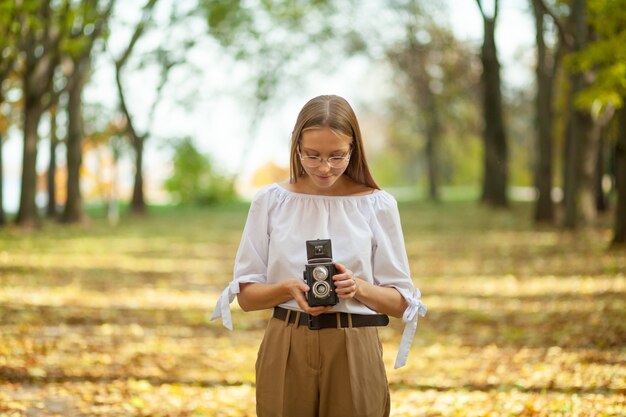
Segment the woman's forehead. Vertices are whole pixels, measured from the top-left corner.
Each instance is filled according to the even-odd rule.
[[[326,150],[333,148],[340,150],[348,148],[352,141],[351,137],[338,133],[328,128],[321,128],[319,129],[310,129],[303,132],[301,138],[301,146],[304,148],[316,149],[317,148],[322,148]]]

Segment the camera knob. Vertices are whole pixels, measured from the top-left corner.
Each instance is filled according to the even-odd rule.
[[[327,279],[329,273],[327,268],[323,266],[318,266],[313,269],[313,278],[317,281],[323,281]]]

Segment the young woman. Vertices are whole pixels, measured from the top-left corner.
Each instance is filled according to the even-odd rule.
[[[418,315],[425,316],[426,310],[412,282],[396,202],[391,195],[379,189],[369,171],[357,118],[346,100],[337,96],[320,96],[309,100],[299,114],[292,134],[290,182],[265,187],[257,193],[252,202],[235,262],[234,279],[221,295],[211,319],[222,317],[225,326],[232,329],[229,305],[236,295],[242,310],[274,309],[258,354],[256,366],[257,413],[259,417],[305,417],[388,416],[390,408],[389,392],[377,327],[388,324],[387,315],[404,318],[405,329],[396,361],[395,368],[405,365],[416,327]],[[306,240],[331,239],[336,273],[333,277],[338,304],[330,306],[310,306],[306,298],[311,289],[303,278],[307,255]]]

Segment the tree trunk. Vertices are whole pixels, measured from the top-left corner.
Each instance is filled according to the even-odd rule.
[[[68,131],[66,143],[67,149],[67,198],[62,219],[64,223],[74,223],[83,220],[84,213],[83,213],[80,190],[80,168],[82,160],[82,148],[81,146],[83,134],[82,105],[82,92],[84,84],[84,79],[88,65],[88,59],[84,61],[73,61],[74,69],[68,80]]]
[[[568,119],[565,131],[563,154],[563,201],[562,199],[564,213],[563,222],[564,227],[572,229],[576,227],[578,214],[577,205],[575,204],[578,185],[578,181],[579,171],[575,162],[577,153],[575,151],[573,129],[573,114],[569,111]]]
[[[613,235],[612,246],[626,245],[626,108],[622,107],[618,113],[618,137],[615,149],[616,188],[617,192],[617,205],[615,213],[614,231]]]
[[[24,100],[23,126],[24,134],[20,204],[16,221],[19,226],[32,227],[37,225],[38,221],[36,201],[36,182],[37,178],[36,165],[38,138],[38,127],[42,114],[51,103],[52,78],[58,63],[61,34],[60,30],[53,31],[52,12],[52,2],[48,0],[38,3],[36,13],[37,24],[30,24],[26,26],[22,49],[24,58],[22,74],[22,89]]]
[[[147,0],[143,10],[142,18],[136,26],[130,41],[126,49],[122,54],[115,62],[115,72],[118,95],[120,102],[120,108],[126,119],[126,132],[135,150],[135,179],[131,204],[131,211],[136,214],[144,214],[146,210],[143,189],[143,148],[145,139],[148,137],[148,133],[140,135],[135,128],[132,119],[130,112],[125,99],[121,78],[121,72],[127,61],[131,55],[136,44],[139,39],[143,34],[149,21],[151,20],[154,7],[158,0]]]
[[[437,143],[439,134],[438,123],[436,120],[429,120],[426,132],[426,156],[428,179],[428,183],[429,199],[433,201],[439,201],[438,173],[437,154]],[[432,118],[437,116],[431,115]]]
[[[48,194],[47,217],[50,218],[55,218],[57,214],[56,209],[57,204],[56,197],[56,151],[58,140],[56,129],[57,113],[57,109],[55,105],[49,112],[50,118],[50,156],[47,180],[48,187],[47,188]]]
[[[135,138],[134,142],[135,156],[135,179],[131,204],[131,209],[134,214],[145,214],[146,210],[144,198],[143,185],[143,154],[144,138]]]
[[[68,119],[68,130],[66,143],[67,151],[67,197],[63,214],[62,221],[66,223],[74,223],[87,219],[83,210],[80,189],[80,170],[82,159],[83,122],[82,107],[82,94],[91,64],[90,56],[95,42],[101,35],[107,23],[115,1],[110,0],[102,12],[98,12],[99,6],[99,0],[93,0],[86,3],[87,8],[83,9],[85,16],[89,16],[91,7],[91,14],[97,15],[91,34],[85,38],[82,47],[67,58],[71,69],[67,77],[68,103],[67,107]],[[83,30],[88,26],[83,17]]]
[[[564,227],[570,229],[576,229],[580,223],[587,224],[593,221],[596,216],[594,193],[594,171],[596,158],[595,153],[596,148],[590,137],[592,122],[590,115],[585,111],[574,109],[572,103],[571,108],[571,130],[568,136],[567,152],[565,161],[566,181],[568,185],[565,191],[564,203],[565,207]]]
[[[423,129],[425,133],[426,143],[424,154],[426,163],[428,184],[428,195],[430,200],[435,201],[439,201],[438,176],[438,157],[437,146],[441,130],[439,114],[436,97],[431,87],[432,78],[428,73],[425,67],[428,60],[428,52],[422,52],[419,45],[413,45],[412,49],[415,51],[412,55],[418,59],[417,65],[412,72],[412,76],[413,82],[416,87],[417,97],[415,97],[415,102],[423,115],[424,125]]]
[[[554,205],[551,195],[553,183],[553,151],[552,128],[552,98],[553,68],[548,63],[547,50],[544,37],[544,18],[545,14],[540,0],[533,0],[533,8],[535,17],[536,29],[537,61],[536,74],[537,79],[536,112],[536,140],[535,185],[538,195],[535,207],[534,216],[535,221],[541,223],[554,223]],[[557,63],[553,60],[553,66]]]
[[[492,18],[483,17],[484,25],[484,41],[481,53],[483,68],[481,79],[483,87],[484,141],[484,163],[482,201],[492,206],[503,207],[508,205],[506,190],[508,179],[508,171],[507,148],[503,116],[500,73],[500,66],[497,56],[497,50],[495,42],[495,31],[496,15]]]
[[[596,169],[597,165],[600,140],[600,132],[602,128],[598,120],[594,122],[589,114],[586,112],[585,116],[587,125],[587,134],[581,142],[581,184],[580,192],[582,221],[586,224],[593,222],[597,217],[596,194]]]
[[[4,226],[6,224],[6,220],[4,208],[4,195],[3,186],[4,178],[3,174],[4,170],[3,165],[3,152],[2,154],[3,146],[3,139],[0,133],[0,226]],[[1,98],[0,102],[2,102]]]
[[[132,144],[135,152],[135,174],[133,192],[131,203],[131,212],[138,214],[145,214],[146,210],[143,189],[143,152],[144,142],[147,134],[142,135],[138,134],[134,124],[125,99],[121,78],[121,72],[122,66],[118,64],[116,67],[116,83],[118,92],[118,96],[120,100],[120,108],[126,119],[126,133]]]
[[[603,186],[603,181],[605,170],[605,158],[606,136],[606,126],[602,126],[598,131],[596,159],[594,171],[594,186],[595,206],[598,213],[608,211],[608,206]]]
[[[16,25],[8,27],[2,29],[2,50],[0,62],[0,107],[5,101],[5,88],[2,87],[4,83],[16,70],[16,65],[17,57],[20,52],[19,44],[20,36],[20,30],[23,26],[24,20],[24,15],[21,11],[20,4],[15,2],[9,7],[7,2],[3,3],[4,22],[12,22]],[[3,142],[2,131],[0,131],[0,226],[6,225],[7,221],[6,215],[4,209],[4,177],[3,154]]]
[[[111,186],[109,190],[108,200],[107,205],[107,218],[110,225],[117,225],[119,221],[119,208],[117,187],[118,179],[118,171],[119,151],[116,144],[113,144],[112,149],[113,159],[112,157],[111,172]]]
[[[42,112],[38,105],[33,103],[27,98],[25,102],[24,117],[24,137],[21,184],[20,203],[16,221],[18,225],[26,227],[36,227],[38,220],[36,202],[36,172],[37,142],[38,140],[37,131]]]
[[[566,171],[571,177],[569,190],[565,195],[565,209],[564,228],[575,229],[581,221],[588,223],[592,221],[596,215],[593,186],[594,162],[595,162],[594,145],[591,139],[592,120],[588,111],[576,108],[574,104],[575,98],[587,85],[584,74],[577,72],[570,74],[572,98],[570,102],[571,131],[569,148],[564,162],[567,166]],[[588,28],[586,20],[586,0],[573,0],[571,7],[571,17],[573,32],[573,52],[577,52],[585,47],[588,41]]]

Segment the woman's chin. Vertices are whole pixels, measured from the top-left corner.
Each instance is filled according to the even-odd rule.
[[[312,177],[313,183],[317,186],[321,188],[328,188],[334,185],[336,182],[338,178],[335,176],[329,176],[325,177],[316,175]]]

